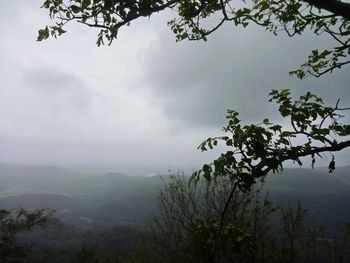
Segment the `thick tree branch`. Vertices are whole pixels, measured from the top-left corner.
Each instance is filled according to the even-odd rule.
[[[348,147],[350,147],[350,140],[338,143],[333,143],[333,144],[329,146],[319,147],[314,148],[310,150],[301,152],[296,155],[291,156],[289,155],[285,157],[280,158],[280,163],[281,163],[288,160],[294,160],[303,157],[309,156],[314,154],[318,154],[324,152],[333,152],[340,151]],[[270,171],[274,169],[274,167],[269,166],[261,172],[253,175],[255,176],[259,178],[259,177],[266,176]]]
[[[318,8],[326,10],[336,15],[341,16],[348,20],[350,20],[350,4],[337,0],[302,0],[305,2],[309,4]]]
[[[350,147],[350,140],[348,140],[343,142],[337,143],[333,143],[333,144],[329,146],[321,147],[314,148],[308,151],[305,151],[299,154],[298,157],[303,157],[323,152],[328,152],[326,151],[333,152],[340,151],[348,147]],[[291,160],[291,158],[287,158],[284,160]]]

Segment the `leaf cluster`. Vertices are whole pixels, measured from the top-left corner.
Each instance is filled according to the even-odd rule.
[[[301,157],[310,156],[314,159],[315,154],[322,158],[321,153],[331,151],[339,151],[350,146],[350,140],[338,142],[335,138],[340,138],[350,135],[350,125],[341,123],[342,116],[339,112],[350,108],[339,108],[339,99],[335,107],[324,106],[322,99],[309,92],[293,101],[289,90],[272,90],[269,101],[277,103],[280,115],[289,120],[289,127],[285,128],[281,125],[272,123],[269,119],[265,119],[259,124],[242,125],[238,112],[229,109],[227,116],[228,124],[223,129],[225,136],[211,137],[200,144],[198,148],[203,151],[213,149],[220,142],[230,149],[222,154],[210,164],[205,164],[202,169],[194,173],[194,180],[202,176],[208,180],[222,176],[228,176],[235,180],[240,190],[247,192],[257,179],[262,178],[270,172],[282,172],[284,161],[291,160],[302,166]]]

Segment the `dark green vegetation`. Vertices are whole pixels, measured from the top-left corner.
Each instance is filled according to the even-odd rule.
[[[350,260],[349,239],[349,229],[345,229],[341,239],[329,239],[325,232],[314,224],[310,227],[305,224],[305,218],[306,212],[298,201],[293,205],[276,207],[269,199],[268,195],[261,193],[261,186],[258,182],[250,192],[243,192],[237,189],[232,193],[232,189],[235,189],[235,182],[226,177],[216,177],[209,183],[204,179],[196,183],[185,181],[182,177],[172,176],[170,181],[161,193],[159,202],[160,214],[151,224],[149,234],[146,238],[148,251],[153,251],[152,260],[156,262],[342,262],[346,262]]]
[[[274,173],[283,171],[283,166],[286,161],[292,161],[302,165],[301,157],[311,156],[312,168],[317,158],[323,159],[321,154],[331,152],[340,151],[350,146],[350,125],[341,123],[344,117],[341,112],[350,109],[339,107],[339,99],[334,107],[325,106],[321,98],[309,92],[295,100],[292,97],[289,90],[271,90],[269,101],[277,103],[279,113],[291,127],[290,128],[271,122],[266,118],[261,123],[244,125],[239,118],[239,113],[228,109],[227,124],[223,129],[225,135],[217,137],[210,137],[198,147],[203,151],[216,147],[220,141],[229,149],[210,164],[205,164],[202,169],[194,174],[195,179],[201,175],[209,181],[213,178],[220,177],[228,177],[235,181],[234,187],[244,192],[250,189],[258,179],[262,178],[270,172]],[[335,163],[332,159],[329,169],[330,174],[335,168]]]
[[[57,171],[58,169],[43,167],[31,167],[1,164],[0,169],[0,180],[7,189],[12,189],[11,195],[6,191],[1,191],[0,207],[7,209],[22,207],[27,209],[40,208],[56,209],[56,215],[61,221],[19,236],[20,244],[34,244],[33,249],[38,258],[47,256],[50,262],[70,262],[72,257],[86,256],[90,260],[95,257],[102,259],[104,254],[113,259],[136,257],[135,262],[166,262],[156,257],[163,254],[165,247],[160,246],[154,238],[162,238],[159,232],[153,231],[151,236],[147,236],[146,249],[140,244],[145,230],[149,229],[149,220],[160,211],[169,213],[169,209],[164,209],[165,201],[174,196],[186,202],[187,197],[181,199],[183,192],[191,193],[193,186],[187,190],[188,184],[173,179],[164,190],[163,180],[159,177],[131,177],[115,173],[91,176],[78,175],[59,169],[61,176],[43,176],[44,171]],[[298,197],[307,211],[305,217],[302,209],[297,210],[303,220],[303,227],[307,229],[311,228],[318,231],[322,225],[326,230],[317,234],[317,238],[341,240],[344,233],[343,225],[350,220],[350,167],[338,167],[335,174],[330,175],[326,168],[310,169],[284,169],[283,174],[268,176],[263,190],[269,192],[272,203],[266,203],[265,219],[259,214],[258,219],[269,221],[271,231],[281,233],[282,221],[279,210],[273,213],[273,208],[278,205],[282,207],[296,206]],[[195,218],[207,221],[214,216],[206,211],[214,203],[210,200],[206,205],[198,204],[198,213]],[[221,210],[233,183],[225,183],[224,197],[220,198]],[[252,224],[252,213],[244,210],[246,214],[239,218]],[[179,253],[169,262],[178,262],[180,256],[184,257],[184,248],[178,247]],[[162,223],[165,218],[170,221],[175,218],[164,215],[154,222]],[[194,262],[202,262],[191,249],[194,254],[189,254],[188,260],[193,257]],[[235,195],[255,197],[254,193],[245,195],[237,191]],[[23,170],[21,174],[14,178],[13,174],[19,169]],[[202,179],[197,189],[204,189],[205,185]],[[250,199],[246,199],[245,205],[249,207],[252,203]],[[87,250],[76,254],[84,245]],[[162,195],[157,199],[160,189],[163,189]],[[169,242],[173,237],[168,233],[167,237]],[[169,183],[169,176],[164,176],[165,181]],[[264,192],[260,196],[263,205]],[[157,205],[157,200],[161,202],[160,209]],[[236,197],[232,205],[240,199]],[[304,237],[308,237],[307,232],[303,232]],[[158,254],[148,253],[156,250]],[[211,193],[219,193],[215,189]],[[27,182],[25,178],[32,178]],[[174,184],[181,186],[174,188]],[[161,230],[157,226],[154,230]],[[82,260],[77,262],[90,262]],[[169,222],[165,221],[167,227]]]
[[[28,262],[27,260],[31,253],[31,245],[24,243],[20,244],[17,240],[19,234],[21,234],[25,231],[29,231],[35,227],[42,227],[52,221],[51,213],[44,210],[38,210],[30,212],[21,208],[14,212],[0,209],[0,256],[1,262],[8,263],[15,263]]]

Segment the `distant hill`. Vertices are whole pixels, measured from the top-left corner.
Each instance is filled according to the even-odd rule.
[[[157,213],[157,197],[162,184],[161,176],[152,177],[130,176],[118,173],[109,173],[104,175],[88,176],[77,175],[61,169],[52,167],[28,167],[22,166],[0,165],[0,198],[0,208],[8,208],[22,206],[26,208],[45,207],[50,207],[58,210],[58,216],[76,226],[93,227],[109,227],[117,225],[143,226],[150,214]],[[303,205],[308,211],[308,223],[315,225],[324,225],[334,234],[339,227],[346,222],[350,222],[350,166],[346,167],[337,167],[335,173],[329,174],[326,168],[311,169],[297,168],[284,170],[283,174],[272,174],[267,176],[264,188],[276,204],[288,204],[300,199]]]
[[[146,222],[146,218],[156,210],[156,201],[160,187],[162,182],[160,177],[153,177],[129,176],[118,173],[109,173],[102,175],[89,176],[74,173],[61,169],[53,167],[27,166],[7,164],[0,164],[0,208],[4,208],[8,209],[21,207],[28,208],[51,208],[57,210],[57,213],[60,218],[77,226],[81,226],[88,227],[90,221],[92,222],[91,227],[101,226],[104,227],[110,227],[117,224],[138,225],[142,225]]]
[[[341,167],[337,167],[335,171],[334,176],[340,180],[350,185],[350,166],[343,166]]]
[[[108,197],[113,198],[117,196],[124,195],[131,191],[141,188],[143,193],[149,185],[152,185],[155,181],[159,182],[158,178],[155,180],[153,179],[157,177],[149,178],[150,177],[133,176],[128,176],[123,174],[117,173],[109,173],[104,175],[86,178],[77,178],[66,184],[64,184],[56,188],[56,192],[64,192],[70,195],[79,196],[84,196],[87,198],[104,198]]]
[[[301,168],[285,169],[282,174],[271,174],[267,176],[266,181],[266,189],[271,192],[278,191],[288,192],[295,193],[330,193],[349,192],[350,188],[350,166],[346,167],[342,167],[337,169],[335,173],[329,174],[327,168],[309,169]]]
[[[27,177],[40,176],[53,177],[60,176],[64,176],[68,174],[69,172],[57,167],[49,166],[37,166],[25,165],[6,163],[0,163],[0,175],[1,177],[6,176]]]
[[[309,224],[315,226],[325,226],[330,234],[335,235],[341,231],[341,228],[345,223],[350,222],[350,166],[346,167],[338,167],[335,173],[329,174],[327,168],[311,169],[296,168],[294,169],[285,169],[283,174],[274,175],[272,174],[267,177],[264,188],[276,204],[287,206],[292,204],[296,204],[297,200],[301,201],[303,207],[308,210],[306,221]]]
[[[34,209],[48,208],[57,210],[62,209],[69,207],[73,205],[74,200],[66,196],[60,195],[39,193],[37,194],[26,194],[22,195],[5,197],[0,199],[0,207],[6,209],[11,209],[21,207],[29,208]]]
[[[0,163],[0,197],[12,195],[16,195],[40,193],[57,193],[56,188],[64,185],[68,185],[84,175],[70,172],[60,168],[48,166],[32,166],[4,163]]]
[[[160,176],[152,177],[132,177],[115,173],[110,173],[103,176],[88,178],[84,178],[76,180],[69,185],[62,187],[66,192],[77,200],[79,200],[79,205],[75,210],[76,215],[83,215],[96,221],[103,225],[113,226],[117,224],[144,225],[148,217],[156,211],[156,202],[162,182]]]

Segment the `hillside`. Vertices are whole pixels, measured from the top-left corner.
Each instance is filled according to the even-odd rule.
[[[87,176],[78,175],[58,168],[36,167],[12,167],[0,165],[0,180],[1,184],[0,193],[0,208],[12,208],[21,206],[27,208],[51,208],[57,210],[57,215],[67,223],[86,228],[106,228],[119,225],[143,226],[149,217],[157,212],[156,206],[158,193],[162,183],[161,177],[157,176],[153,177],[129,176],[115,172],[103,175]],[[308,222],[313,224],[326,226],[332,233],[336,232],[339,226],[350,220],[350,167],[339,167],[334,174],[329,174],[326,169],[314,169],[316,170],[298,168],[285,170],[283,174],[272,174],[267,177],[264,188],[276,204],[288,204],[300,199],[303,205],[308,211]],[[52,170],[53,174],[45,175]]]
[[[280,191],[284,192],[299,193],[321,193],[319,194],[331,193],[348,192],[350,185],[350,166],[338,168],[336,172],[332,174],[328,173],[328,169],[324,168],[313,169],[297,168],[292,169],[288,168],[284,170],[282,174],[270,174],[267,178],[265,187],[271,192]]]
[[[54,190],[58,187],[63,187],[64,185],[68,185],[79,178],[87,176],[80,174],[71,172],[60,168],[48,166],[30,166],[4,163],[0,163],[0,197],[12,195],[44,193],[58,193]]]

